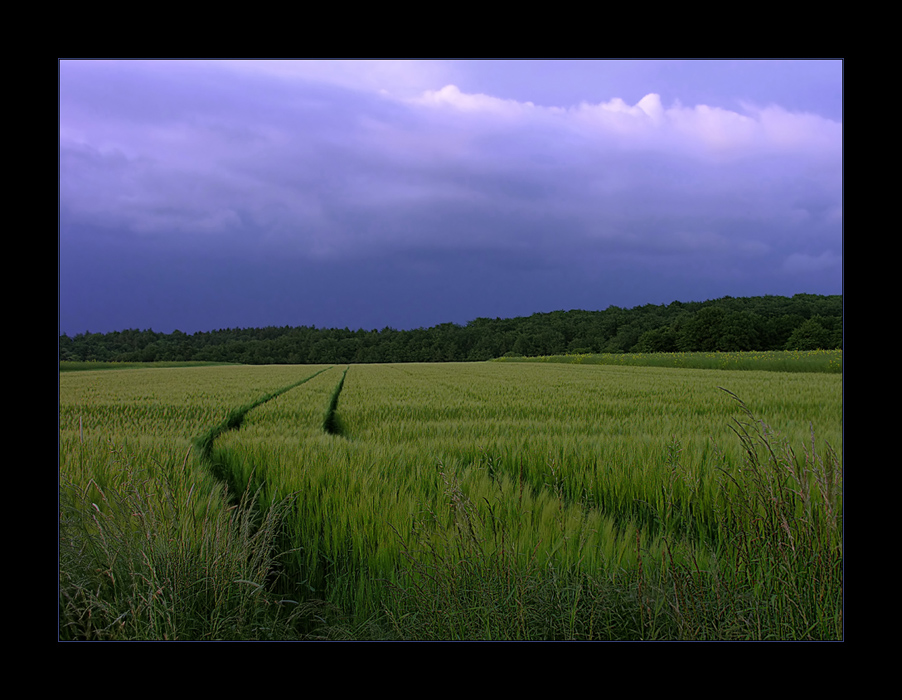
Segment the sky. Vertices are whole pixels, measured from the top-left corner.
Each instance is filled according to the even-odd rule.
[[[842,294],[842,61],[657,61],[103,61],[59,60],[59,330],[68,335],[148,328],[164,333],[272,326],[365,329],[405,329],[570,309],[588,310],[758,295]]]

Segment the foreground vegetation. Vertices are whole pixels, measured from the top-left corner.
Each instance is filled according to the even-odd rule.
[[[419,639],[836,639],[842,638],[842,489],[841,376],[554,364],[482,364],[207,368],[71,374],[60,377],[61,566],[60,636],[66,639],[362,638]],[[758,420],[765,414],[780,434]]]

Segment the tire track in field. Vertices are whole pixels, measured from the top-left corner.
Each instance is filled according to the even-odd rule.
[[[335,388],[331,397],[329,406],[325,415],[323,425],[323,429],[327,434],[339,436],[343,436],[344,431],[344,427],[337,412],[337,407],[340,394],[343,388],[344,382],[349,369],[349,365],[344,371],[341,379]]]
[[[305,378],[260,397],[254,401],[233,409],[225,420],[211,428],[193,441],[195,447],[198,451],[201,462],[217,480],[225,483],[233,497],[242,492],[242,488],[240,484],[235,483],[235,475],[223,465],[214,460],[214,440],[227,431],[239,429],[247,414],[253,409],[313,379],[323,373],[330,370],[335,366],[329,366],[310,375]]]

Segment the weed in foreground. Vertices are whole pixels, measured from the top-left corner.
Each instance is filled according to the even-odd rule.
[[[722,550],[726,555],[724,573],[732,589],[746,592],[747,619],[763,638],[788,639],[842,639],[843,576],[842,469],[840,460],[828,444],[822,456],[816,451],[814,438],[801,459],[765,422],[756,419],[736,395],[747,421],[735,421],[734,431],[743,446],[745,457],[738,470],[720,469],[725,476],[721,513]]]
[[[61,640],[155,640],[280,639],[295,638],[308,609],[268,592],[280,570],[274,544],[281,527],[281,519],[290,504],[288,500],[257,514],[253,494],[246,493],[238,506],[228,507],[220,494],[205,494],[206,504],[198,504],[201,495],[185,474],[185,466],[169,465],[151,480],[130,471],[118,486],[101,487],[93,481],[82,487],[64,481],[60,487],[59,636]]]
[[[797,640],[839,640],[843,639],[842,488],[841,462],[829,447],[819,456],[813,442],[802,459],[762,422],[747,414],[749,422],[737,422],[735,431],[746,453],[739,468],[724,468],[723,496],[716,506],[719,537],[704,565],[695,551],[666,536],[661,551],[647,550],[636,528],[636,567],[596,574],[540,558],[538,548],[529,555],[514,553],[506,524],[494,517],[492,507],[477,508],[453,476],[441,471],[450,518],[430,511],[402,546],[408,566],[398,583],[390,585],[384,611],[393,635],[403,639]]]

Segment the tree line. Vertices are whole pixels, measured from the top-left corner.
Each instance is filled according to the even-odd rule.
[[[482,361],[507,355],[534,356],[573,353],[590,353],[803,350],[843,348],[842,296],[799,294],[792,297],[768,296],[736,298],[730,297],[707,301],[638,306],[630,309],[611,306],[601,311],[558,311],[508,319],[478,318],[466,324],[444,323],[431,328],[366,330],[303,327],[231,328],[189,335],[177,330],[169,334],[133,329],[102,334],[88,332],[59,338],[59,361],[151,362],[158,361],[207,361],[252,364],[299,364]]]

